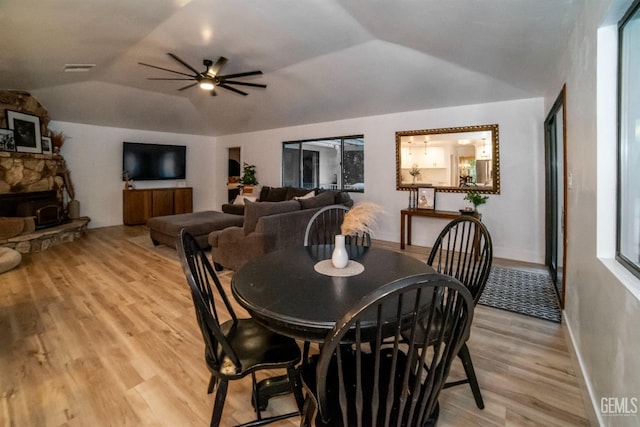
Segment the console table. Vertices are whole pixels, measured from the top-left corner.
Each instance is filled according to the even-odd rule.
[[[123,189],[123,223],[126,225],[146,224],[147,220],[152,217],[189,213],[193,212],[192,191],[192,187],[177,187],[173,188],[131,189]]]
[[[412,219],[414,216],[425,217],[432,217],[446,219],[456,219],[461,213],[457,211],[449,211],[425,209],[420,209],[413,208],[409,209],[401,209],[401,229],[400,248],[401,250],[405,249],[405,235],[406,237],[406,245],[411,245],[412,227]],[[478,214],[474,213],[474,217]],[[406,234],[404,233],[406,228]]]

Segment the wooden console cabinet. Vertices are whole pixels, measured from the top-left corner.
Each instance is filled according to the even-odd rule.
[[[126,225],[134,225],[145,224],[150,217],[189,213],[193,212],[192,187],[178,187],[176,188],[163,188],[123,190],[123,223]]]

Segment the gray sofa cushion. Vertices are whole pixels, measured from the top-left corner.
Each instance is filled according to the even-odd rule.
[[[318,208],[334,204],[335,202],[335,197],[334,193],[330,191],[326,191],[321,193],[314,197],[307,199],[302,199],[298,200],[302,208],[303,209],[307,209]]]
[[[288,189],[288,187],[279,187],[275,188],[267,187],[268,191],[265,192],[264,186],[260,196],[260,201],[273,202],[285,201]],[[262,198],[264,194],[264,199]]]
[[[208,236],[212,231],[219,230],[232,226],[242,226],[244,218],[242,216],[234,215],[212,211],[200,211],[191,213],[163,216],[150,218],[147,223],[152,241],[157,244],[161,243],[175,248],[177,239],[182,229],[185,229],[194,236],[200,245],[206,248]]]
[[[245,201],[245,208],[244,223],[243,227],[245,236],[253,232],[260,217],[300,210],[300,203],[294,199],[290,201],[278,202],[255,202]]]
[[[236,270],[249,260],[269,252],[291,246],[302,246],[307,223],[319,209],[308,209],[263,216],[259,218],[254,232],[245,235],[243,229],[238,227],[229,227],[209,234],[208,242],[212,247],[211,254],[213,261],[229,269]]]
[[[320,207],[329,204],[343,204],[349,207],[353,206],[353,203],[348,192],[320,189],[315,190],[293,187],[275,187],[263,186],[259,196],[258,201],[263,202],[276,202],[280,201],[291,200],[295,197],[301,197],[314,190],[317,195],[324,193],[330,193],[335,195],[335,199],[332,203],[322,204],[327,201],[323,198],[307,203],[305,209],[309,206],[316,206]],[[222,212],[239,215],[243,215],[245,211],[244,205],[236,205],[230,203],[222,205]]]
[[[310,192],[312,192],[315,190],[311,189],[306,189],[302,188],[288,187],[286,196],[286,200],[291,200],[295,198],[296,197],[300,197],[304,196]]]
[[[222,212],[237,215],[244,215],[244,210],[245,206],[243,205],[238,205],[230,203],[228,204],[223,204],[222,207]]]

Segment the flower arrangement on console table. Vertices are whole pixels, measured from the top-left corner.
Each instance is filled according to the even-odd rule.
[[[346,212],[341,227],[341,234],[335,236],[335,244],[331,259],[332,263],[335,268],[345,268],[348,264],[349,260],[345,245],[345,237],[354,235],[363,236],[371,233],[371,226],[375,223],[377,215],[382,212],[382,207],[372,202],[363,202],[355,205],[350,210]]]

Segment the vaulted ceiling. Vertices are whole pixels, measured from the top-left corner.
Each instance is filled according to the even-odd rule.
[[[0,0],[0,89],[28,90],[47,108],[52,120],[202,135],[220,135],[379,114],[543,96],[549,89],[548,72],[557,65],[582,2],[575,0],[199,0]],[[190,72],[168,56],[170,51],[201,71],[203,59],[217,60],[220,55],[230,59],[222,74],[262,70],[264,75],[242,79],[249,82],[268,84],[268,88],[240,88],[249,93],[247,97],[219,89],[216,98],[197,87],[178,91],[186,82],[150,80],[146,77],[172,77],[170,73],[137,65],[143,62],[178,71]],[[97,64],[90,72],[64,73],[64,64]]]

